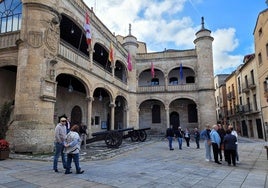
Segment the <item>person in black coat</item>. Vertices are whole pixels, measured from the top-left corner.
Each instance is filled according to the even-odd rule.
[[[220,160],[221,162],[223,158],[222,151],[224,146],[223,141],[224,137],[226,134],[226,133],[224,129],[221,124],[218,124],[218,128],[219,127],[217,132],[218,132],[219,135],[221,139],[219,153]],[[225,157],[225,152],[224,154],[224,159]]]
[[[169,148],[170,150],[174,150],[173,146],[172,148],[172,143],[174,135],[174,132],[172,124],[168,129],[167,127],[166,134],[166,138],[168,139],[169,143]]]
[[[229,129],[226,131],[226,135],[225,135],[223,140],[225,153],[226,155],[226,161],[227,161],[229,166],[230,166],[232,161],[233,166],[236,166],[236,146],[237,138],[233,135],[232,135],[230,130]]]

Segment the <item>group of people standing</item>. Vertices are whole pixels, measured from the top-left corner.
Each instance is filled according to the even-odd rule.
[[[182,145],[183,139],[185,139],[186,145],[189,149],[190,145],[191,133],[187,127],[184,131],[183,131],[181,127],[178,127],[178,129],[174,130],[172,124],[166,131],[166,138],[168,139],[169,143],[169,148],[170,150],[174,150],[173,146],[172,145],[174,137],[176,138],[178,142],[178,146],[181,151],[182,149]],[[199,142],[200,138],[200,134],[197,128],[195,128],[194,131],[194,136],[196,143],[197,149],[201,148],[200,147]]]
[[[223,163],[219,162],[223,160],[222,150],[223,151],[225,160],[228,164],[229,165],[231,165],[231,163],[235,166],[239,161],[238,148],[238,144],[237,139],[238,135],[236,131],[234,130],[232,125],[228,126],[227,130],[224,130],[221,124],[216,124],[212,126],[212,130],[208,124],[206,127],[200,134],[204,141],[205,150],[206,150],[205,155],[206,161],[212,161],[211,152],[211,147],[212,149],[214,158],[214,162],[218,164],[222,164]]]
[[[73,160],[75,165],[76,171],[77,174],[81,174],[85,172],[80,168],[79,161],[79,154],[82,141],[81,137],[80,136],[84,134],[86,134],[86,130],[82,130],[86,128],[75,124],[71,126],[69,119],[65,117],[61,117],[59,122],[55,128],[55,151],[53,163],[53,169],[55,172],[59,172],[58,169],[58,160],[60,156],[61,156],[63,167],[65,170],[65,174],[69,174],[73,172],[70,172],[72,160]],[[84,146],[85,144],[85,135],[84,137]],[[66,158],[66,153],[67,155],[67,161]]]
[[[225,131],[221,124],[214,124],[211,130],[208,124],[205,129],[199,132],[198,128],[195,128],[192,133],[194,137],[196,144],[196,148],[199,149],[201,144],[199,144],[200,138],[204,139],[205,155],[206,161],[212,161],[211,150],[212,149],[214,158],[214,162],[218,164],[222,164],[220,161],[224,158],[228,165],[232,164],[235,166],[239,161],[238,148],[238,144],[237,139],[238,135],[236,131],[234,130],[232,125],[229,125]],[[174,150],[172,144],[174,137],[177,139],[179,148],[181,151],[182,147],[183,137],[185,140],[187,147],[190,147],[190,143],[191,133],[187,128],[183,131],[180,126],[175,131],[172,125],[166,130],[166,137],[168,140],[170,150]]]

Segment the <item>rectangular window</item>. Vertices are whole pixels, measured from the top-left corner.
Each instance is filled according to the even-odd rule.
[[[245,88],[246,88],[250,87],[248,85],[248,79],[246,74],[245,79]]]
[[[262,64],[262,56],[260,52],[258,55],[258,59],[259,65]]]
[[[259,36],[263,35],[262,34],[262,28],[260,28],[258,32]]]
[[[255,111],[258,111],[257,101],[256,94],[253,95],[253,100]]]
[[[266,45],[266,56],[268,59],[268,42]]]
[[[99,116],[95,116],[95,125],[99,125],[100,123],[100,117]]]
[[[152,123],[161,123],[161,114],[160,109],[161,111],[160,106],[161,105],[153,105],[152,110]]]
[[[197,123],[198,121],[197,111],[196,104],[189,104],[188,107],[188,122],[191,123]]]
[[[251,111],[250,106],[250,99],[251,98],[247,97],[247,103],[248,111]]]
[[[241,88],[240,77],[238,77],[238,89],[240,95],[241,93]]]
[[[251,84],[255,85],[254,75],[254,71],[252,69],[250,73],[251,75]]]

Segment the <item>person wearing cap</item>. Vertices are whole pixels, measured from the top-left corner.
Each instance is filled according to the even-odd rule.
[[[53,163],[53,169],[55,172],[59,172],[58,169],[58,159],[60,155],[62,160],[63,168],[66,169],[66,157],[63,151],[64,149],[64,142],[66,138],[67,131],[66,130],[66,124],[65,126],[67,119],[65,117],[61,117],[60,120],[60,121],[55,128],[55,142],[54,140],[55,147],[55,151]]]

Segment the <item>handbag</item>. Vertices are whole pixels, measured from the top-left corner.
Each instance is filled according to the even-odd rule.
[[[212,144],[210,138],[208,141],[207,139],[207,144],[210,146]]]

